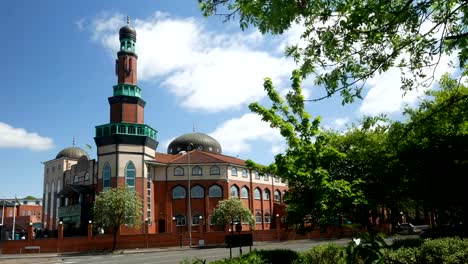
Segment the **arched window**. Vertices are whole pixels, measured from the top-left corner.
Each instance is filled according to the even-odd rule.
[[[261,224],[262,222],[262,214],[259,212],[257,212],[255,216],[255,220],[257,224]]]
[[[47,215],[48,211],[48,195],[49,197],[48,190],[48,183],[46,183],[45,186],[45,195],[44,200],[45,198],[44,205],[44,214]]]
[[[254,191],[254,199],[260,200],[261,198],[261,190],[258,188],[257,187]]]
[[[271,221],[271,216],[269,212],[266,212],[265,215],[265,223],[270,223]]]
[[[276,190],[274,193],[274,199],[276,202],[280,202],[281,200],[281,194],[279,190]]]
[[[237,168],[233,167],[231,169],[231,176],[237,176]]]
[[[88,172],[87,171],[84,177],[84,179],[85,181],[89,181],[90,180],[90,176]]]
[[[106,162],[103,169],[103,190],[109,189],[111,186],[111,168],[108,162]]]
[[[248,199],[249,197],[249,191],[247,187],[245,186],[241,188],[241,198]]]
[[[248,173],[246,169],[243,169],[242,172],[242,177],[247,178],[248,177]]]
[[[222,188],[220,186],[216,185],[213,185],[209,187],[209,197],[212,198],[221,198],[222,196]]]
[[[191,198],[204,198],[204,191],[203,187],[202,187],[198,185],[191,187]]]
[[[52,181],[51,185],[50,196],[50,209],[49,207],[50,211],[49,214],[50,214],[49,218],[51,222],[51,226],[52,228],[52,223],[54,208],[54,193],[55,185],[53,181]]]
[[[233,185],[230,190],[230,195],[231,197],[235,197],[239,198],[239,190],[237,186],[235,185]]]
[[[177,215],[175,216],[176,226],[185,226],[186,224],[186,219],[185,215]]]
[[[256,172],[253,172],[255,180],[256,179],[260,179],[260,177],[259,173],[255,171]]]
[[[128,187],[134,189],[135,187],[135,178],[136,172],[135,167],[132,161],[129,161],[126,167],[125,173],[126,185]]]
[[[212,166],[210,169],[210,175],[220,175],[220,168],[217,166]]]
[[[151,167],[149,166],[147,166],[147,214],[148,224],[151,225],[152,223],[152,182]]]
[[[270,200],[270,191],[267,189],[265,189],[264,192],[264,200]]]
[[[192,168],[192,175],[197,176],[201,176],[202,174],[202,168],[200,166],[196,166]]]
[[[186,197],[186,191],[184,187],[180,186],[176,186],[172,191],[172,195],[173,199],[185,199]]]
[[[267,181],[269,180],[269,174],[265,174],[264,176],[264,180]]]
[[[183,176],[184,174],[184,169],[182,167],[178,166],[179,167],[174,168],[174,176]]]

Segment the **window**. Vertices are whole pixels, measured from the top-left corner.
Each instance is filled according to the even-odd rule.
[[[231,176],[237,176],[237,168],[233,167],[231,169]]]
[[[26,216],[26,211],[24,210],[22,210],[22,216]]]
[[[231,197],[235,197],[239,198],[239,190],[237,186],[235,185],[233,185],[230,190],[230,195]]]
[[[181,186],[177,186],[173,189],[172,194],[173,199],[182,199],[186,198],[186,191],[184,187]]]
[[[36,206],[37,205],[40,205],[40,201],[35,201]]]
[[[220,168],[217,166],[212,166],[210,169],[210,175],[220,175]]]
[[[175,216],[176,226],[185,226],[186,224],[186,219],[185,215],[177,215]]]
[[[261,192],[259,188],[256,188],[254,191],[254,199],[260,200],[261,198]]]
[[[50,213],[49,219],[53,219],[53,214],[54,210],[53,212],[54,206],[54,196],[55,186],[54,182],[51,183],[50,196],[50,206],[49,211],[50,209],[49,215]]]
[[[86,173],[85,176],[85,181],[89,181],[90,179],[89,173]]]
[[[191,198],[204,198],[204,191],[203,187],[202,187],[198,185],[191,187]]]
[[[79,178],[76,174],[74,177],[74,183],[78,183],[79,182]]]
[[[261,224],[262,222],[262,214],[259,212],[257,212],[255,216],[255,220],[257,224]]]
[[[174,171],[174,176],[183,176],[184,174],[184,169],[181,167],[179,166],[175,168]]]
[[[264,176],[264,180],[267,181],[269,180],[269,174],[265,174]]]
[[[242,172],[242,177],[247,178],[248,177],[248,173],[246,169],[243,169]]]
[[[23,204],[26,205],[29,203],[27,201],[23,201]]]
[[[57,188],[56,205],[56,220],[57,224],[59,222],[59,218],[58,213],[60,205],[60,198],[58,194],[60,193],[61,189],[61,181],[60,178],[57,182]]]
[[[151,217],[152,213],[151,208],[152,203],[151,202],[152,184],[151,169],[152,168],[148,166],[147,169],[147,212],[148,224],[151,225],[152,221],[151,222]]]
[[[270,191],[267,189],[265,189],[264,192],[264,200],[270,200]]]
[[[201,221],[203,218],[200,213],[194,213],[196,214],[192,215],[192,225],[200,225],[201,223]],[[199,218],[202,217],[201,219]]]
[[[279,177],[278,176],[274,176],[274,180],[275,182],[279,182]]]
[[[281,194],[279,190],[276,190],[274,193],[274,199],[276,202],[280,202],[281,200]]]
[[[255,179],[260,179],[260,176],[258,172],[253,172],[254,174]]]
[[[134,189],[135,187],[135,176],[136,174],[135,167],[132,161],[129,161],[129,162],[127,165],[125,172],[126,186],[131,188]]]
[[[241,193],[241,198],[243,198],[248,199],[249,197],[249,191],[247,187],[245,185],[243,188],[242,186]]]
[[[31,212],[32,211],[28,210],[28,216],[31,216]]]
[[[221,198],[222,196],[222,188],[220,186],[216,185],[213,185],[209,187],[209,197],[212,198]]]
[[[106,162],[103,169],[103,189],[105,190],[110,188],[111,186],[111,168],[109,164],[109,163]]]
[[[266,212],[265,215],[265,223],[271,223],[271,216],[269,212]]]
[[[44,211],[46,215],[48,211],[48,185],[46,182],[45,189],[45,195],[44,200],[45,198],[44,205]]]
[[[200,166],[196,166],[192,168],[192,175],[199,176],[203,175],[202,174],[202,168]]]
[[[11,209],[9,212],[9,217],[12,217],[13,215],[13,211]]]

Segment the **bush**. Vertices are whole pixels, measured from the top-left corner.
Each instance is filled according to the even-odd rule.
[[[296,264],[345,264],[345,248],[334,244],[328,244],[326,245],[322,245],[314,247],[307,251],[301,254],[298,260],[293,263]]]
[[[451,264],[466,263],[468,256],[468,239],[452,238],[440,238],[442,239],[427,240],[423,243],[420,249],[419,256],[420,263],[434,264],[438,263]]]
[[[252,252],[238,257],[230,259],[218,260],[219,261],[210,262],[210,264],[266,264],[268,263],[264,261],[261,256],[257,255],[257,253],[256,252]],[[194,264],[202,264],[200,263],[191,263]]]
[[[419,252],[419,248],[406,247],[402,247],[400,248],[395,250],[387,249],[382,250],[382,255],[383,263],[394,264],[414,264],[421,263],[417,261],[417,256]]]
[[[295,251],[287,249],[278,249],[274,250],[262,250],[251,252],[261,257],[265,262],[267,264],[288,264],[292,263],[299,258],[299,254]]]
[[[400,249],[401,248],[418,248],[423,244],[425,240],[424,239],[416,238],[414,239],[400,239],[393,241],[393,242],[390,247],[391,249],[396,250]]]

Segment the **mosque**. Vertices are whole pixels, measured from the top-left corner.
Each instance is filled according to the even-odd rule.
[[[232,197],[237,197],[250,209],[256,220],[256,230],[267,230],[274,227],[275,219],[282,216],[281,207],[282,197],[288,186],[278,177],[266,174],[262,175],[247,167],[244,160],[222,154],[222,147],[218,141],[210,136],[202,133],[187,133],[176,138],[169,144],[166,153],[157,152],[157,130],[144,123],[144,110],[146,103],[142,97],[142,90],[137,84],[137,63],[138,57],[135,51],[137,33],[128,23],[119,30],[120,49],[117,53],[115,68],[118,83],[113,87],[113,94],[108,99],[110,107],[110,123],[96,126],[94,139],[97,147],[97,160],[91,159],[85,150],[74,145],[60,151],[54,158],[44,163],[43,228],[55,231],[60,223],[64,225],[65,234],[84,231],[89,221],[93,220],[91,208],[96,194],[110,188],[127,186],[134,189],[143,200],[142,222],[147,221],[149,233],[153,234],[191,230],[195,226],[204,232],[214,231],[220,228],[212,224],[210,216],[219,201]],[[144,231],[121,228],[122,233],[138,233]]]

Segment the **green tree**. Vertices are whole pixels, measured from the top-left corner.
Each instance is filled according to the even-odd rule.
[[[255,227],[255,221],[254,217],[248,208],[244,205],[240,199],[234,197],[224,200],[220,201],[215,208],[211,220],[212,222],[219,225],[224,225],[229,224],[232,230],[236,222],[240,222],[248,224],[252,229]]]
[[[468,1],[464,0],[375,0],[371,1],[355,0],[285,0],[281,1],[273,0],[199,0],[201,10],[205,16],[222,15],[228,20],[238,15],[241,29],[252,25],[264,33],[281,34],[297,22],[303,25],[303,31],[301,37],[306,46],[293,45],[286,48],[286,53],[300,63],[300,69],[304,77],[311,73],[316,74],[315,84],[325,86],[326,95],[318,100],[340,92],[344,103],[352,102],[355,97],[359,97],[366,80],[378,73],[385,72],[391,67],[398,66],[402,72],[402,89],[409,90],[421,85],[430,86],[433,79],[433,71],[424,70],[436,68],[442,54],[456,53],[459,61],[459,67],[468,74]]]
[[[344,179],[333,178],[329,173],[329,166],[335,160],[343,158],[344,154],[328,144],[330,137],[319,130],[320,118],[313,119],[304,109],[304,99],[301,88],[302,76],[299,70],[295,70],[291,78],[292,82],[291,90],[286,96],[286,101],[278,94],[269,78],[265,78],[264,87],[271,101],[271,107],[267,108],[257,103],[250,104],[249,109],[261,116],[262,120],[268,122],[272,128],[277,128],[286,140],[288,147],[285,152],[275,156],[275,163],[267,167],[260,166],[249,160],[248,165],[260,171],[266,170],[287,180],[289,188],[284,199],[287,204],[288,220],[291,223],[303,224],[306,216],[315,224],[326,225],[341,215],[345,214],[359,204],[364,202],[362,194],[358,188],[359,180],[348,181]]]
[[[127,188],[112,188],[99,193],[96,197],[93,208],[94,216],[94,222],[107,228],[111,228],[113,231],[113,240],[112,251],[114,251],[116,246],[116,241],[121,225],[124,224],[133,227],[139,227],[142,220],[142,206],[141,199],[133,189]]]

